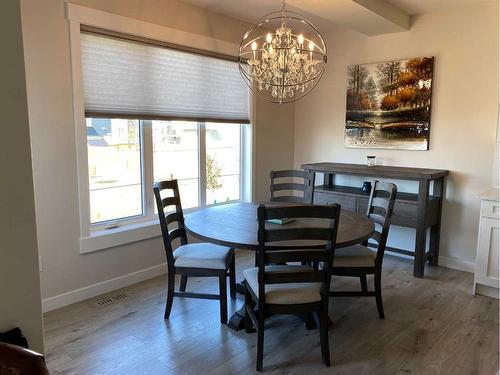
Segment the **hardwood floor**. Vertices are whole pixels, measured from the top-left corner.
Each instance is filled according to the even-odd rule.
[[[425,279],[414,279],[412,262],[386,255],[383,268],[383,289],[386,320],[379,320],[374,298],[340,298],[330,301],[330,315],[334,325],[329,329],[332,368],[322,367],[319,343],[319,334],[317,330],[308,331],[296,316],[275,316],[266,321],[264,372],[271,374],[434,374],[496,374],[498,369],[498,334],[499,314],[498,301],[485,297],[471,295],[472,274],[439,267],[427,269]],[[220,323],[218,301],[175,299],[169,321],[163,321],[167,277],[159,277],[108,294],[47,313],[44,317],[47,360],[51,374],[236,374],[254,373],[257,335],[231,331]],[[219,283],[214,279],[189,279],[187,289],[199,292],[216,292]],[[238,250],[236,264],[240,281],[241,270],[253,265],[253,253]],[[359,288],[359,279],[335,278],[333,283],[334,289]],[[121,294],[128,296],[106,306],[98,306],[97,301],[103,297]],[[228,302],[230,316],[243,303],[243,296],[238,295],[237,301]],[[370,289],[373,281],[369,279]]]

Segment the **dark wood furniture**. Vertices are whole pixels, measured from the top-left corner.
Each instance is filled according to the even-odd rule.
[[[316,173],[302,170],[282,170],[278,171],[270,171],[270,202],[286,202],[312,204],[313,202],[313,192],[315,181],[315,174]]]
[[[258,228],[257,213],[258,203],[251,203],[239,202],[208,207],[186,215],[185,220],[186,229],[188,233],[202,240],[228,247],[258,251],[259,247],[257,235]],[[369,239],[374,229],[374,224],[363,214],[341,210],[336,245],[336,249],[357,244]],[[237,311],[228,322],[228,327],[235,330],[243,329],[245,311],[244,307]],[[267,223],[270,227],[278,227],[294,229],[308,224],[298,219],[282,226]],[[291,248],[305,248],[303,241],[290,241],[285,244]],[[310,241],[307,248],[322,247],[321,241]]]
[[[220,300],[220,307],[221,324],[227,324],[227,286],[226,277],[230,276],[230,292],[231,298],[236,298],[236,281],[234,249],[209,243],[188,243],[177,180],[157,182],[154,187],[154,191],[167,261],[168,273],[168,291],[164,318],[168,319],[170,314],[174,297],[182,297]],[[186,292],[187,279],[191,277],[219,277],[219,295],[211,294]],[[180,292],[175,292],[175,274],[181,274]],[[172,241],[180,240],[180,246],[173,250]]]
[[[418,182],[418,190],[416,194],[398,192],[391,223],[395,225],[416,229],[415,250],[411,251],[386,246],[386,250],[414,257],[414,276],[420,278],[424,277],[424,267],[427,260],[431,266],[438,265],[442,206],[445,195],[445,177],[449,174],[448,170],[382,166],[369,166],[357,164],[331,163],[325,162],[323,163],[302,164],[302,168],[308,171],[324,174],[324,184],[315,187],[314,198],[314,203],[322,204],[329,203],[338,203],[345,209],[357,212],[366,212],[368,201],[368,194],[362,192],[360,188],[335,185],[335,175],[352,175],[356,176],[402,180],[409,180]],[[430,248],[426,251],[427,228],[430,228]],[[433,186],[431,196],[430,191],[431,181]]]
[[[49,372],[46,366],[44,356],[36,352],[19,346],[5,343],[0,343],[0,374],[5,375],[11,374],[14,375],[18,374],[35,375],[49,375]]]
[[[378,312],[381,319],[385,318],[382,299],[381,277],[382,273],[382,263],[388,235],[391,217],[393,211],[397,189],[396,185],[392,183],[386,183],[375,181],[370,194],[367,212],[367,217],[376,224],[376,228],[371,238],[376,241],[378,247],[376,252],[365,246],[361,245],[357,245],[347,248],[341,249],[336,255],[333,265],[332,275],[354,277],[359,277],[361,284],[361,291],[331,291],[330,295],[334,297],[340,296],[344,297],[361,296],[375,296]],[[367,280],[367,275],[374,275],[374,291],[368,291]]]
[[[328,334],[328,305],[331,276],[331,265],[333,260],[340,213],[340,205],[266,206],[260,205],[258,209],[258,235],[259,249],[257,253],[257,267],[245,270],[246,290],[245,327],[247,332],[252,332],[252,323],[258,332],[256,370],[262,372],[263,364],[264,338],[264,323],[267,314],[302,314],[313,313],[317,314],[319,325],[322,359],[325,366],[330,367],[330,358]],[[316,226],[317,221],[312,221],[310,225],[292,229],[285,226],[279,227],[266,227],[267,219],[300,218],[302,222],[312,219],[327,219],[328,226]],[[284,241],[295,241],[298,240],[316,240],[324,243],[323,248],[315,250],[285,250],[278,245]],[[325,266],[320,270],[308,266],[286,265],[266,266],[269,264],[281,262],[322,262]],[[255,313],[252,306],[253,301],[257,307],[257,313]]]

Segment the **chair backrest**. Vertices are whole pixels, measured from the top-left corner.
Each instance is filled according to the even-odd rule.
[[[0,374],[26,374],[49,375],[49,372],[46,366],[44,356],[28,349],[15,345],[4,343],[0,343]]]
[[[258,209],[258,236],[259,248],[257,256],[259,291],[259,304],[265,305],[265,285],[280,283],[301,283],[322,282],[322,295],[328,297],[331,277],[331,267],[334,256],[340,211],[340,205],[334,204],[331,205],[270,206],[260,205]],[[294,272],[281,271],[277,272],[266,272],[265,265],[269,263],[282,262],[323,262],[325,266],[321,269],[311,269],[306,271]],[[317,243],[324,243],[324,248],[305,250],[290,249],[290,242],[281,241],[306,241],[303,248],[307,249],[307,241],[313,241]],[[302,220],[300,226],[287,227],[287,225],[269,224],[267,220],[285,218]]]
[[[381,262],[382,261],[386,245],[389,229],[397,192],[397,187],[395,184],[386,182],[375,181],[370,194],[367,211],[367,217],[375,223],[375,230],[371,238],[376,241],[378,245],[376,262]]]
[[[154,188],[154,192],[158,213],[159,219],[168,266],[170,267],[174,265],[173,250],[172,242],[179,238],[181,246],[187,244],[187,236],[184,223],[184,219],[179,192],[178,184],[177,180],[169,180],[155,183]],[[171,210],[173,206],[175,210]]]
[[[271,171],[270,176],[270,189],[271,193],[270,202],[286,202],[312,204],[313,202],[313,194],[315,178],[315,173],[303,170],[282,170],[278,171]],[[295,181],[298,179],[302,181],[299,182]]]

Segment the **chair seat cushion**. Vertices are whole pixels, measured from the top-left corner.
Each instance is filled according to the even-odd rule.
[[[266,284],[265,289],[265,304],[299,304],[316,302],[321,300],[321,293],[320,295],[321,283],[295,283],[273,284]],[[258,275],[258,268],[256,267],[250,269],[244,270],[243,274],[248,286],[250,287],[255,295],[259,298]],[[277,265],[273,266],[266,266],[266,272],[283,272],[311,270],[313,269],[307,266],[289,265]]]
[[[333,265],[334,268],[341,267],[375,267],[376,251],[361,245],[355,245],[350,247],[342,248],[336,250]]]
[[[175,261],[175,267],[185,267],[211,269],[225,269],[228,267],[233,250],[229,247],[225,247],[209,243],[191,243],[178,247],[173,253]]]

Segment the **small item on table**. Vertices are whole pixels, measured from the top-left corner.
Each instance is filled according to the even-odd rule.
[[[365,181],[362,186],[362,191],[365,193],[370,193],[371,191],[372,186],[371,182]]]
[[[281,225],[289,223],[294,221],[296,219],[290,218],[281,218],[277,219],[270,219],[266,221],[269,223]]]
[[[376,164],[376,156],[367,156],[367,166],[375,166]]]

